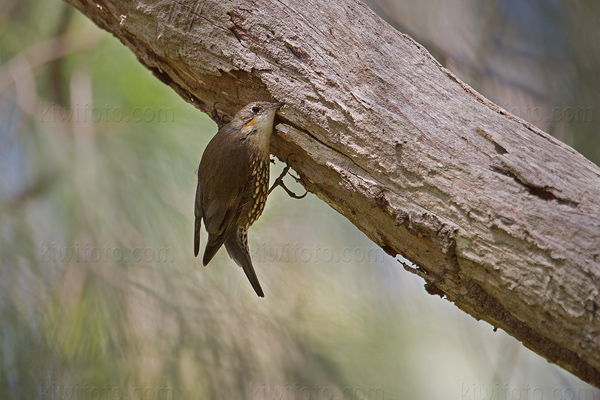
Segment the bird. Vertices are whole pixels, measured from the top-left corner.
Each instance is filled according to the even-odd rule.
[[[209,142],[201,158],[198,170],[198,181],[195,200],[194,251],[196,258],[199,252],[202,221],[208,234],[208,238],[202,261],[205,267],[224,243],[229,256],[242,268],[256,293],[260,298],[265,296],[253,266],[249,251],[247,234],[250,227],[262,214],[269,193],[270,165],[270,142],[276,111],[286,103],[280,102],[252,102],[239,110],[230,122],[219,129],[217,133]]]

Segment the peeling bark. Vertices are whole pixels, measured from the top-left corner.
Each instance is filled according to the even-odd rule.
[[[568,146],[492,104],[435,61],[426,50],[409,37],[394,30],[361,3],[353,0],[329,0],[326,7],[316,0],[250,1],[67,0],[100,26],[120,38],[157,77],[202,111],[211,113],[214,103],[220,111],[230,114],[252,100],[285,100],[272,141],[272,152],[281,159],[293,152],[293,165],[305,187],[342,214],[391,255],[401,254],[419,265],[418,269],[406,268],[424,278],[428,292],[445,297],[466,312],[508,332],[533,351],[600,388],[600,169]]]

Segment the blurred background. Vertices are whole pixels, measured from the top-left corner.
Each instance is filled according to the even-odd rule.
[[[526,349],[503,332],[460,311],[450,303],[425,293],[422,280],[404,270],[401,261],[387,256],[352,225],[312,195],[298,202],[279,189],[270,197],[264,214],[249,232],[253,261],[267,297],[257,298],[241,270],[221,251],[206,269],[193,256],[193,206],[198,162],[208,141],[216,132],[216,125],[152,76],[118,40],[101,30],[63,2],[34,0],[1,0],[0,19],[0,399],[458,399],[487,400],[524,399],[600,399],[600,392]],[[488,98],[571,145],[595,163],[600,164],[600,136],[596,112],[600,106],[600,3],[591,1],[541,0],[376,0],[368,4],[388,22],[426,46],[439,61]]]

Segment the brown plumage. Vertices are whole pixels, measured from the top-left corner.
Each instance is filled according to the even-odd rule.
[[[276,111],[284,103],[255,102],[247,105],[236,114],[230,123],[221,128],[209,143],[202,157],[198,171],[198,182],[195,206],[195,225],[194,246],[195,256],[199,254],[200,232],[203,219],[208,235],[208,240],[203,257],[203,264],[207,265],[219,249],[224,243],[230,257],[243,269],[258,296],[265,297],[251,262],[247,239],[247,231],[263,212],[268,193],[270,167],[269,144]]]

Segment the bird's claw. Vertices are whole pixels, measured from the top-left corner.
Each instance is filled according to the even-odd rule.
[[[218,129],[220,129],[225,125],[231,121],[231,117],[225,113],[220,114],[216,107],[217,102],[216,101],[213,105],[213,109],[211,113],[211,118],[217,123]]]
[[[286,186],[283,180],[284,177],[288,174],[291,167],[289,160],[291,153],[286,158],[286,166],[282,171],[282,172],[274,182],[270,189],[269,188],[268,194],[270,194],[277,186],[281,186],[286,192],[289,196],[295,199],[300,199],[304,198],[308,193],[307,189],[303,195],[297,195]],[[300,181],[300,178],[293,176],[290,172],[290,174],[296,181]]]

